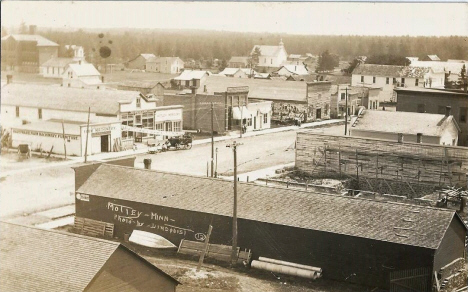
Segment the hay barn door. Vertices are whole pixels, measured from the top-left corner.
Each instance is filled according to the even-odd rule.
[[[390,274],[390,292],[422,292],[431,291],[431,268],[416,268],[418,269],[403,270],[392,272]]]

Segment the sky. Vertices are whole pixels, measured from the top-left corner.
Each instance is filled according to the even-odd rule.
[[[95,1],[91,2],[79,1],[75,2],[67,1],[7,1],[1,1],[1,24],[7,28],[19,24],[23,21],[28,25],[34,24],[40,27],[97,28],[143,28],[176,29],[196,29],[226,31],[329,35],[381,35],[440,36],[455,35],[468,36],[468,3],[367,3],[345,2],[334,3],[314,2],[310,3],[298,2],[287,3],[273,2],[259,2],[253,3],[241,2],[159,2]]]

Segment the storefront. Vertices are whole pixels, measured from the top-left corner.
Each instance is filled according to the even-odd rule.
[[[236,107],[232,107],[231,111],[232,113],[233,128],[239,130],[243,127],[245,131],[252,131],[266,129],[270,128],[271,123],[272,105],[272,101],[264,101],[266,102],[250,103],[246,106]]]

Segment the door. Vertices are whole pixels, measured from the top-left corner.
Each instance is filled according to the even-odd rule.
[[[317,109],[316,112],[316,119],[321,119],[321,109]]]
[[[101,152],[109,152],[109,135],[104,135],[102,136],[101,137]]]

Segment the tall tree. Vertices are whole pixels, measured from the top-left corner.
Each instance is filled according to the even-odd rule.
[[[316,71],[318,72],[331,71],[336,67],[339,65],[339,57],[336,55],[330,54],[329,50],[325,50],[319,57],[318,64]]]
[[[261,51],[259,47],[257,45],[249,57],[248,60],[248,65],[251,70],[250,77],[251,79],[253,76],[253,70],[258,66],[259,62],[259,58],[261,54]]]

